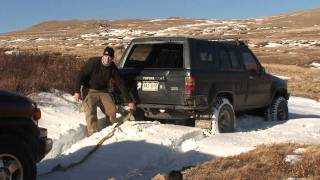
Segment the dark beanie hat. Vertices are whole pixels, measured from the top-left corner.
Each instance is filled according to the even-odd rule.
[[[113,59],[114,55],[114,49],[108,46],[104,49],[104,53],[102,54],[107,55],[108,55],[112,57]]]

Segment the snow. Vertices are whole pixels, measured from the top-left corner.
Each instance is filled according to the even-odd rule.
[[[306,152],[306,149],[304,148],[299,148],[293,151],[295,152],[293,153],[298,154],[302,154]]]
[[[112,131],[115,125],[107,127],[87,138],[84,133],[84,115],[79,104],[73,100],[73,96],[57,91],[51,93],[42,93],[32,96],[39,104],[42,111],[42,118],[40,122],[40,126],[47,128],[54,141],[54,146],[52,152],[38,164],[38,179],[107,179],[113,177],[117,179],[149,179],[159,173],[164,173],[200,163],[214,158],[234,155],[254,149],[257,145],[286,142],[308,144],[320,144],[320,102],[298,97],[291,97],[289,101],[290,120],[281,122],[265,122],[262,118],[248,115],[237,116],[237,125],[236,132],[206,136],[201,129],[190,127],[162,124],[156,121],[127,121],[116,130],[111,138],[106,140],[100,148],[82,164],[66,171],[57,172],[47,175],[42,175],[57,165],[66,166],[81,159],[104,137]],[[296,162],[306,149],[300,148],[285,157],[284,161],[292,163]],[[100,111],[99,117],[103,122],[102,115]]]
[[[71,146],[72,143],[74,143],[80,139],[85,137],[84,133],[82,133],[85,126],[85,120],[80,107],[73,99],[73,97],[69,94],[62,93],[58,91],[51,93],[45,93],[33,94],[28,96],[38,103],[39,108],[41,108],[42,116],[41,120],[39,121],[39,125],[48,129],[48,136],[54,140],[53,148],[46,158],[52,158],[60,154]]]
[[[285,162],[290,162],[288,163],[295,164],[297,162],[301,159],[301,155],[287,155],[285,158]]]
[[[290,162],[288,163],[294,164],[300,160],[301,160],[302,154],[304,154],[306,150],[305,148],[299,148],[293,151],[294,154],[287,155],[285,158],[285,162]]]
[[[95,35],[94,33],[88,34],[84,34],[80,36],[83,38],[100,37],[108,37],[110,41],[119,41],[119,39],[123,39],[125,43],[129,43],[131,39],[137,37],[160,36],[172,36],[181,35],[183,36],[188,35],[201,34],[205,35],[210,34],[220,34],[225,31],[229,34],[233,33],[238,34],[232,31],[237,31],[249,30],[246,24],[238,23],[235,21],[230,21],[208,20],[197,20],[197,23],[190,23],[182,25],[172,26],[166,28],[162,28],[156,31],[144,30],[138,29],[134,29],[129,27],[125,28],[109,28],[101,27]],[[148,22],[171,21],[175,19],[156,19],[155,20],[151,20]]]
[[[284,80],[290,80],[292,78],[287,76],[286,76],[274,75],[277,77]]]
[[[78,38],[68,38],[65,40],[70,41],[74,41],[80,39]]]
[[[15,39],[7,42],[13,43],[16,42],[24,42],[29,41],[29,39],[25,39],[21,38],[22,39]]]
[[[10,50],[3,52],[7,55],[17,55],[21,52],[18,50]]]
[[[307,47],[318,46],[320,45],[320,41],[316,40],[282,40],[278,41],[272,41],[268,42],[268,43],[265,47],[271,48],[278,47],[288,46],[303,47]]]
[[[163,21],[167,21],[167,19],[154,19],[149,21],[150,22],[156,22]]]
[[[310,64],[311,67],[316,68],[320,68],[320,63],[318,63],[314,62]]]
[[[91,33],[87,34],[80,35],[81,38],[85,38],[94,37],[99,37],[99,34]]]
[[[44,38],[38,38],[34,40],[37,41],[45,41],[49,39]]]
[[[276,47],[281,47],[282,45],[283,44],[273,42],[269,42],[265,47],[271,48]]]

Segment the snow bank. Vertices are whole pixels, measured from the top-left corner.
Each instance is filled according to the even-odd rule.
[[[112,138],[106,141],[103,145],[88,161],[77,168],[71,169],[66,173],[59,172],[52,175],[41,177],[41,179],[99,179],[113,177],[117,179],[148,179],[159,172],[167,172],[173,169],[180,169],[187,165],[193,164],[211,159],[213,157],[194,151],[190,151],[183,153],[180,151],[181,145],[186,139],[193,138],[203,138],[201,130],[194,128],[170,125],[163,125],[156,122],[127,122],[117,130]],[[78,160],[91,150],[97,142],[111,131],[112,127],[108,127],[88,138],[84,139],[73,146],[61,156],[55,159],[42,161],[39,166],[39,170],[40,174],[49,170],[57,164],[67,165]]]
[[[32,99],[38,104],[40,108],[42,113],[42,117],[39,122],[39,126],[42,127],[47,128],[48,132],[48,136],[54,140],[53,148],[46,158],[52,158],[60,154],[67,149],[74,143],[85,137],[84,131],[83,130],[85,126],[85,120],[80,106],[73,98],[70,94],[63,93],[58,91],[54,91],[53,93],[45,93],[33,94],[29,96]]]
[[[34,40],[37,41],[46,41],[50,39],[42,38],[38,38]]]
[[[30,40],[31,39],[25,39],[21,38],[23,39],[16,39],[8,41],[8,42],[12,43],[19,42],[26,42]]]
[[[320,41],[316,40],[282,40],[278,41],[272,41],[268,42],[268,44],[264,47],[272,48],[277,47],[290,46],[303,47],[307,47],[318,46],[320,45]]]
[[[3,52],[7,55],[19,55],[20,53],[20,51],[18,50],[10,50]]]
[[[95,37],[99,37],[99,34],[91,33],[87,34],[80,35],[81,38],[86,38]]]
[[[311,67],[316,68],[320,68],[320,63],[318,63],[314,62],[310,64]]]
[[[236,132],[232,133],[219,134],[208,137],[204,136],[202,130],[197,128],[162,124],[156,121],[152,122],[147,121],[127,122],[122,125],[115,132],[113,137],[105,141],[99,150],[92,155],[89,159],[82,164],[65,172],[57,172],[44,176],[40,175],[49,171],[55,166],[59,164],[65,166],[73,162],[79,161],[87,153],[104,137],[112,131],[112,126],[103,129],[99,132],[85,139],[82,129],[84,125],[84,117],[78,104],[74,102],[71,95],[56,92],[52,93],[41,93],[37,95],[43,114],[43,118],[40,125],[49,129],[49,136],[53,137],[55,145],[53,151],[57,156],[51,156],[42,161],[38,165],[39,179],[106,179],[113,176],[117,179],[149,179],[158,173],[163,173],[189,166],[209,160],[217,156],[227,156],[234,155],[254,149],[258,144],[265,144],[287,142],[309,144],[320,144],[320,103],[309,99],[295,97],[291,97],[289,102],[290,120],[279,122],[265,122],[262,118],[248,115],[242,115],[237,117],[237,125]],[[287,161],[294,163],[304,151],[302,150],[296,150],[292,156],[287,156]],[[67,148],[62,145],[67,143]]]

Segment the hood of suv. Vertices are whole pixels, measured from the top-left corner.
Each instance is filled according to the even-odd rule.
[[[17,117],[31,117],[33,113],[33,102],[28,98],[11,92],[3,91],[0,90],[0,117],[12,118]]]

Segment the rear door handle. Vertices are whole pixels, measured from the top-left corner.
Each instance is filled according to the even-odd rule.
[[[254,76],[249,76],[250,81],[251,80],[255,79]]]

